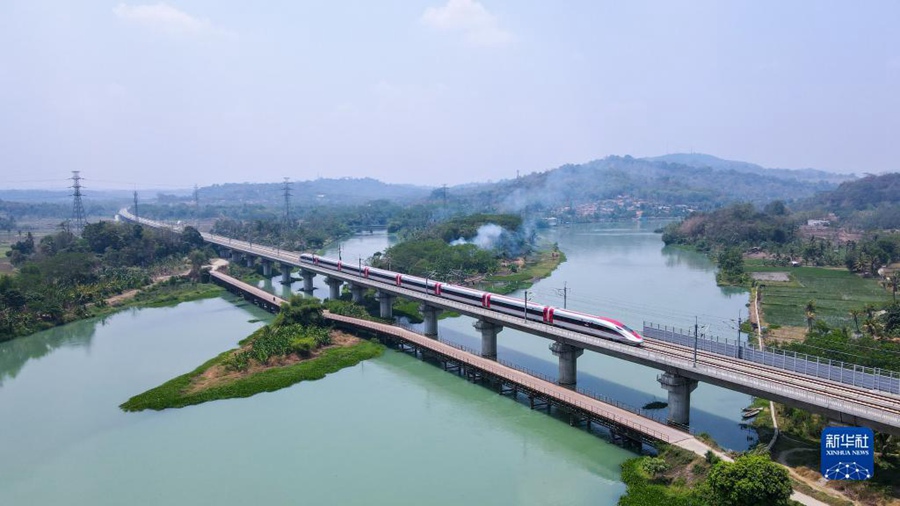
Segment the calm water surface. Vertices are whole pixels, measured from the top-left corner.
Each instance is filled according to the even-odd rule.
[[[654,232],[662,222],[633,222],[586,224],[544,230],[540,237],[547,243],[557,243],[568,259],[550,276],[529,288],[529,300],[616,318],[639,330],[645,321],[688,329],[698,322],[701,332],[732,338],[737,337],[737,319],[747,317],[747,292],[738,289],[718,287],[715,282],[715,267],[705,255],[681,249],[664,247],[659,234]],[[578,383],[580,387],[639,408],[652,401],[667,401],[667,393],[659,385],[656,378],[660,371],[586,351],[578,360]],[[741,411],[752,400],[748,395],[701,383],[692,395],[691,424],[695,431],[709,433],[720,445],[742,451],[755,442],[755,434],[742,424]],[[498,357],[554,378],[558,375],[558,362],[548,349],[550,341],[511,329],[504,329],[498,336]],[[472,328],[473,318],[461,317],[439,321],[439,338],[480,350],[480,334]],[[390,245],[390,239],[384,233],[357,237],[342,244],[341,253],[345,261],[364,259]],[[325,296],[329,291],[318,275],[316,295]],[[335,248],[326,255],[337,256],[339,251]],[[657,414],[664,419],[667,413],[663,409]],[[519,291],[511,296],[523,297],[525,292]],[[302,283],[294,283],[293,290],[299,290]],[[283,289],[276,281],[273,290]]]
[[[633,455],[592,435],[396,351],[314,381],[277,392],[163,412],[123,413],[116,406],[131,396],[188,371],[245,337],[271,316],[230,297],[182,304],[173,308],[131,310],[100,320],[84,321],[0,345],[0,504],[244,504],[248,503],[373,504],[615,504],[625,487],[619,480],[619,464]],[[726,294],[714,286],[713,268],[701,255],[664,251],[658,235],[638,223],[621,227],[586,226],[552,230],[546,235],[566,252],[569,260],[549,278],[532,287],[536,298],[548,304],[562,305],[555,288],[569,287],[568,307],[616,316],[637,327],[645,319],[692,324],[694,314],[725,318],[742,308],[747,296]],[[637,405],[665,395],[655,382],[656,371],[589,353],[579,359],[579,385]],[[748,397],[703,384],[694,393],[692,417],[695,425],[732,447],[745,448],[747,434],[739,426],[739,411]],[[499,336],[500,356],[555,376],[556,363],[544,340],[506,329]],[[389,244],[388,236],[374,233],[345,242],[341,248],[344,259],[365,258]],[[478,346],[470,318],[455,318],[440,321],[441,338]],[[287,293],[276,280],[272,289]],[[318,276],[319,293],[327,293]]]

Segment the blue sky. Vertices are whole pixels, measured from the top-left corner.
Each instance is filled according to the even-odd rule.
[[[158,2],[6,0],[0,3],[0,183],[4,187],[65,187],[71,170],[81,170],[88,187],[186,187],[226,182],[275,182],[326,177],[371,177],[390,182],[437,185],[501,179],[611,155],[647,156],[694,151],[776,167],[813,167],[837,172],[874,173],[897,170],[900,147],[900,3],[804,1],[566,2],[443,0],[288,2],[197,0]]]

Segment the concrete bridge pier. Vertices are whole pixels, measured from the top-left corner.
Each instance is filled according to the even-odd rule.
[[[442,311],[441,309],[424,303],[419,308],[424,316],[424,335],[431,337],[437,337],[438,333],[438,317]]]
[[[329,299],[336,300],[340,298],[341,287],[344,281],[336,278],[326,277],[325,282],[329,287]]]
[[[313,279],[316,275],[316,273],[312,271],[306,270],[301,269],[301,274],[303,281],[303,291],[308,293],[312,293],[314,289],[313,284]]]
[[[389,293],[377,289],[376,294],[376,298],[380,304],[380,317],[386,319],[393,319],[392,306],[395,296]]]
[[[557,341],[553,343],[549,347],[553,354],[559,358],[559,367],[558,384],[561,386],[574,389],[577,381],[577,358],[583,354],[584,349]]]
[[[261,262],[263,269],[263,275],[266,277],[271,277],[272,275],[272,269],[273,263],[271,260],[263,259],[262,258]]]
[[[244,258],[246,263],[246,267],[250,268],[254,266],[256,257],[253,255],[248,254],[244,254]]]
[[[482,349],[481,356],[495,361],[497,357],[497,334],[504,329],[501,325],[480,319],[473,323],[473,326],[480,331],[482,336]]]
[[[219,254],[221,258],[225,259],[229,259],[232,258],[232,250],[226,247],[221,247],[219,250]]]
[[[351,283],[350,286],[350,290],[352,298],[352,302],[358,304],[362,304],[364,301],[364,296],[366,291],[366,287],[362,285]]]
[[[657,378],[662,387],[668,391],[669,422],[685,426],[689,426],[690,400],[691,393],[698,385],[698,381],[670,372],[666,372]]]
[[[285,264],[281,264],[281,281],[282,285],[290,285],[291,279],[292,266]]]

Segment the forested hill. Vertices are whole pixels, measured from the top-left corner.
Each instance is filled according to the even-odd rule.
[[[754,164],[746,162],[721,159],[711,155],[700,153],[675,153],[657,157],[645,158],[643,160],[666,162],[701,168],[707,167],[717,171],[724,171],[731,170],[764,176],[770,176],[794,181],[821,182],[836,184],[855,179],[853,174],[838,174],[815,169],[795,169],[767,168]]]
[[[876,176],[872,175],[857,180],[843,183],[834,190],[814,196],[801,203],[797,208],[824,213],[834,213],[846,223],[861,228],[900,228],[900,173],[891,173]]]
[[[321,204],[358,204],[380,199],[399,201],[409,201],[427,197],[433,189],[419,186],[386,183],[370,178],[320,179],[305,181],[295,181],[290,183],[291,200],[298,205]],[[200,188],[199,193],[200,198],[208,202],[219,202],[238,201],[248,203],[279,205],[284,201],[284,182],[256,184],[246,183],[229,183]]]
[[[552,170],[494,183],[459,186],[451,189],[453,196],[469,200],[474,208],[491,208],[503,211],[515,211],[523,209],[552,209],[612,199],[622,196],[664,205],[682,205],[697,209],[711,209],[737,201],[750,201],[762,204],[776,200],[791,202],[836,188],[836,183],[783,177],[762,173],[741,171],[734,168],[699,167],[658,160],[612,156],[578,165],[569,164]]]

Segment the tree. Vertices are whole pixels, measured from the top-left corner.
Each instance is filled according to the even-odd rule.
[[[732,247],[724,250],[716,257],[719,265],[721,278],[726,282],[733,283],[739,283],[743,281],[744,269],[743,257],[741,251],[737,248]]]
[[[722,461],[715,465],[710,472],[708,479],[712,503],[727,506],[751,506],[755,505],[776,506],[789,504],[792,489],[789,475],[786,469],[774,463],[765,455],[748,454],[739,457],[732,463]]]
[[[858,333],[860,333],[859,321],[859,317],[862,313],[862,311],[858,309],[851,309],[849,312],[854,321],[857,334]]]
[[[204,241],[199,231],[195,228],[191,226],[186,226],[181,233],[181,241],[189,247],[196,249],[202,248],[204,245]]]
[[[815,300],[810,299],[807,303],[805,309],[805,313],[807,322],[808,330],[812,329],[813,324],[816,318],[816,304]]]
[[[298,295],[294,295],[287,303],[282,304],[280,311],[273,323],[276,327],[298,324],[309,326],[322,326],[324,322],[323,309],[322,303],[313,298],[309,298]]]
[[[207,260],[207,256],[205,252],[199,249],[194,249],[189,253],[188,257],[190,261],[191,265],[191,270],[190,275],[192,279],[199,279],[200,275],[200,270],[202,266]]]

